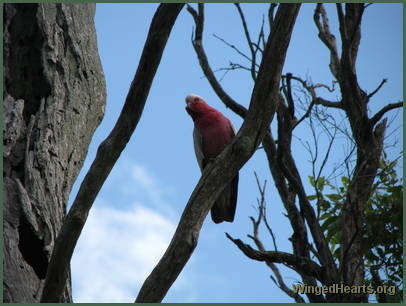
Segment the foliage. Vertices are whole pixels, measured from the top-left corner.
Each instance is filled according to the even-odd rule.
[[[397,293],[392,301],[398,301],[402,300],[403,276],[403,227],[402,223],[403,217],[402,211],[403,195],[403,185],[402,178],[398,178],[396,171],[397,160],[388,161],[385,152],[379,164],[378,172],[372,188],[372,193],[365,209],[365,219],[363,231],[363,247],[365,264],[369,271],[366,275],[366,283],[374,285],[396,285]],[[350,179],[345,176],[341,177],[341,186],[337,187],[333,185],[322,176],[316,182],[313,176],[309,176],[310,184],[319,192],[309,196],[309,200],[316,201],[321,213],[320,218],[322,228],[330,244],[330,248],[336,261],[340,262],[341,221],[342,207],[349,187]],[[328,188],[332,193],[322,193]]]

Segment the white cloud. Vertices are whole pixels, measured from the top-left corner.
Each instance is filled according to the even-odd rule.
[[[132,303],[135,299],[142,284],[164,253],[174,233],[179,216],[170,201],[173,190],[170,186],[164,185],[145,165],[141,165],[127,159],[121,162],[109,178],[108,186],[104,187],[105,193],[99,197],[90,212],[74,253],[71,264],[73,293],[74,302],[109,303],[121,302]],[[168,300],[196,301],[196,291],[194,287],[194,258],[188,262],[188,271],[182,272],[170,290]],[[129,203],[124,208],[123,203]]]
[[[125,160],[116,170],[110,180],[110,186],[105,186],[111,191],[102,198],[98,198],[90,213],[72,258],[72,277],[74,302],[133,302],[143,282],[157,263],[165,251],[176,228],[176,223],[175,213],[172,206],[168,204],[167,187],[163,187],[157,178],[145,166],[137,164],[130,160]],[[123,208],[112,201],[119,199],[120,203],[134,203]],[[176,291],[181,290],[185,286],[177,286]],[[186,279],[182,278],[181,284]]]
[[[99,208],[96,204],[89,216],[88,221],[82,233],[72,261],[73,285],[74,302],[133,302],[140,286],[156,264],[167,247],[175,229],[175,225],[171,221],[149,209],[139,204],[134,204],[130,210],[123,211],[103,206]]]

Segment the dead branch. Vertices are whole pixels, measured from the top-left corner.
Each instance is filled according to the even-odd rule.
[[[368,94],[367,98],[368,102],[381,88],[387,81],[387,79],[383,79],[376,89],[369,94]]]
[[[251,64],[251,75],[254,81],[255,81],[256,77],[256,69],[255,71],[256,65],[256,52],[254,49],[252,41],[250,36],[249,31],[245,17],[239,3],[234,3],[237,8],[239,14],[241,19],[245,35],[251,54],[251,60],[250,58]]]
[[[157,265],[145,281],[135,302],[160,302],[187,262],[196,246],[201,227],[206,216],[211,207],[224,187],[235,175],[254,153],[262,140],[271,121],[276,108],[279,94],[279,85],[281,73],[295,20],[299,10],[300,4],[281,4],[275,18],[275,29],[271,33],[266,45],[251,99],[250,106],[243,124],[240,130],[232,141],[214,161],[210,166],[206,167],[186,206],[174,235],[167,250]],[[199,4],[199,11],[203,11],[203,4]]]
[[[240,55],[246,59],[250,62],[251,62],[251,58],[243,52],[240,50],[234,45],[228,42],[224,39],[215,34],[211,34],[214,35],[212,36],[219,40],[227,46],[234,50]]]
[[[300,274],[309,276],[314,277],[323,283],[326,283],[326,277],[324,269],[316,263],[308,258],[295,255],[279,251],[259,251],[255,250],[249,245],[244,243],[239,239],[235,239],[231,237],[227,232],[226,234],[227,238],[237,245],[240,250],[248,257],[255,260],[267,262],[272,263],[282,263],[287,265],[291,267]]]
[[[262,220],[266,223],[268,230],[269,230],[273,240],[275,251],[277,251],[277,248],[274,235],[267,221],[265,208],[266,206],[265,195],[266,183],[266,179],[263,184],[262,188],[256,172],[255,176],[260,195],[260,199],[258,199],[258,215],[257,220],[250,216],[253,226],[253,235],[248,235],[248,237],[252,239],[256,245],[259,251],[266,252],[263,244],[259,237],[259,226]],[[277,266],[273,263],[269,262],[265,262],[275,275],[276,279],[271,275],[271,278],[277,286],[289,296],[293,298],[296,302],[300,303],[304,303],[304,299],[300,295],[296,293],[286,285],[281,275]]]
[[[272,29],[274,20],[274,13],[276,8],[278,4],[276,3],[270,3],[269,9],[268,12],[268,19],[270,31]]]
[[[321,259],[321,263],[329,272],[330,279],[328,283],[332,283],[332,279],[338,279],[338,275],[334,260],[328,246],[328,244],[318,222],[315,212],[308,199],[306,194],[298,171],[289,150],[284,150],[283,160],[281,158],[281,168],[284,175],[297,193],[299,201],[301,212],[304,216],[312,234],[316,247]],[[279,126],[277,130],[280,130]]]
[[[384,107],[375,114],[370,120],[371,126],[374,126],[385,114],[387,112],[393,109],[403,107],[403,101],[400,102],[389,104]]]
[[[148,35],[136,74],[132,83],[122,111],[111,133],[99,146],[96,157],[92,164],[81,185],[77,195],[57,237],[49,265],[42,295],[41,302],[58,302],[62,294],[69,271],[69,265],[72,254],[91,207],[105,180],[128,142],[140,119],[148,94],[165,46],[173,25],[184,4],[161,4],[158,8],[151,23]]]
[[[330,52],[330,62],[329,66],[332,73],[334,77],[338,80],[339,74],[339,66],[340,60],[337,49],[337,45],[335,36],[331,32],[329,26],[329,22],[327,14],[322,3],[318,3],[315,11],[313,16],[315,24],[318,29],[319,33],[318,35],[322,42],[326,45]],[[322,21],[319,20],[321,16]]]
[[[203,40],[202,40],[204,24],[204,4],[199,2],[198,7],[198,12],[192,7],[187,3],[187,11],[191,14],[194,19],[196,26],[195,34],[192,43],[198,58],[201,67],[205,75],[213,89],[217,95],[227,107],[231,108],[237,114],[244,118],[246,114],[247,110],[245,107],[238,103],[227,94],[222,87],[215,76],[210,66],[205,52],[203,46]]]

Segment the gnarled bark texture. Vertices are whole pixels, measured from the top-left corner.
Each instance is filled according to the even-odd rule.
[[[70,4],[41,3],[37,4],[4,4],[4,60],[5,76],[4,99],[4,182],[5,194],[4,219],[4,302],[38,302],[40,296],[55,238],[60,228],[66,212],[66,203],[73,184],[83,164],[92,135],[103,117],[106,96],[104,77],[97,49],[95,28],[93,20],[95,12],[95,4]],[[71,301],[70,280],[65,289],[63,302]]]

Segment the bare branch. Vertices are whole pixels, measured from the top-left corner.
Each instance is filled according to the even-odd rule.
[[[315,101],[313,100],[310,104],[307,110],[303,116],[298,120],[295,122],[292,128],[292,130],[296,128],[304,119],[309,117],[314,106],[315,105]]]
[[[259,226],[262,219],[266,221],[265,210],[265,193],[266,181],[264,181],[263,187],[261,187],[256,171],[255,174],[256,180],[260,193],[260,200],[258,201],[259,205],[258,210],[259,208],[258,217],[256,220],[252,217],[249,217],[253,224],[253,236],[248,234],[248,237],[252,239],[256,245],[259,251],[266,252],[262,242],[259,238]],[[275,264],[270,262],[266,262],[267,265],[272,271],[276,277],[276,281],[272,275],[271,278],[279,288],[283,291],[289,296],[295,299],[296,302],[303,303],[304,301],[302,297],[287,286],[284,281],[280,273],[278,268]],[[272,237],[274,241],[274,245],[276,252],[277,250],[275,240],[271,229]]]
[[[141,56],[139,65],[121,113],[111,133],[99,146],[96,157],[82,183],[73,204],[66,217],[56,240],[48,268],[42,296],[40,302],[58,302],[62,294],[69,271],[69,265],[72,254],[91,207],[99,191],[118,158],[128,142],[140,119],[154,77],[162,56],[165,46],[173,25],[184,4],[161,4],[156,11],[151,23],[147,39]]]
[[[263,219],[266,227],[268,231],[271,236],[273,243],[275,251],[279,250],[277,248],[276,239],[272,230],[268,222],[268,220],[266,214],[266,205],[264,205],[263,210]]]
[[[305,303],[305,300],[297,293],[296,293],[290,288],[286,285],[279,271],[278,267],[274,263],[270,263],[269,265],[272,271],[276,277],[276,281],[273,276],[270,276],[270,277],[278,287],[279,288],[289,296],[293,298],[294,299],[296,303]]]
[[[229,47],[234,50],[240,55],[246,59],[250,62],[251,62],[251,58],[247,55],[241,51],[234,45],[228,42],[224,39],[215,34],[212,34],[213,36],[214,37],[222,42]]]
[[[187,9],[194,19],[196,24],[196,28],[195,37],[192,43],[198,58],[201,67],[212,88],[225,105],[231,109],[237,114],[244,118],[246,114],[247,110],[245,107],[238,103],[227,94],[222,87],[215,76],[209,64],[205,51],[204,51],[202,38],[204,25],[204,4],[200,2],[199,7],[199,13],[190,6],[188,4]]]
[[[288,108],[290,116],[293,118],[294,118],[295,109],[292,95],[291,82],[292,75],[291,73],[287,73],[286,76],[287,89],[286,96],[288,104]]]
[[[369,94],[368,93],[367,100],[369,101],[372,96],[374,96],[381,88],[387,81],[387,79],[383,79],[379,85],[374,91]]]
[[[335,85],[337,82],[338,81],[333,81],[331,87],[325,84],[319,83],[312,85],[312,86],[314,89],[319,88],[324,88],[326,89],[330,92],[334,92],[335,90]]]
[[[246,256],[250,258],[258,261],[262,261],[272,263],[282,263],[287,265],[291,267],[300,274],[309,276],[314,277],[323,283],[326,283],[326,277],[324,269],[316,263],[308,258],[303,257],[295,255],[288,253],[277,251],[260,251],[254,250],[250,245],[246,244],[239,239],[235,239],[231,237],[227,232],[226,234],[227,238],[231,240]]]
[[[317,96],[315,89],[318,88],[325,88],[329,90],[330,92],[334,90],[334,85],[330,89],[330,87],[324,84],[319,83],[315,85],[309,85],[306,81],[299,77],[291,75],[290,78],[297,81],[308,91],[311,96],[313,100],[314,104],[319,104],[328,107],[343,109],[343,106],[341,102],[337,102],[329,101],[320,97]],[[289,76],[287,75],[282,78],[286,78]]]
[[[338,16],[340,33],[342,38],[342,40],[348,40],[348,36],[346,30],[346,22],[344,16],[344,14],[341,3],[336,3],[337,14]]]
[[[328,269],[329,273],[329,277],[332,279],[337,279],[338,275],[334,260],[330,251],[325,237],[316,217],[314,210],[309,201],[307,197],[299,174],[295,164],[290,155],[286,155],[284,161],[281,165],[284,174],[292,186],[296,191],[298,195],[301,211],[305,218],[312,234],[317,250],[320,255],[321,263]]]
[[[335,36],[330,32],[329,23],[328,17],[326,12],[322,3],[318,3],[315,10],[313,17],[314,21],[319,32],[318,36],[321,40],[327,47],[330,51],[330,62],[329,66],[332,73],[334,77],[338,80],[339,78],[339,70],[340,60],[337,49],[337,45]],[[319,21],[321,16],[322,21],[323,22]]]
[[[263,48],[265,45],[265,40],[264,35],[265,37],[264,30],[264,24],[265,22],[264,17],[263,15],[262,22],[259,35],[258,36],[257,44],[253,43],[256,48],[255,52],[260,51],[261,55],[263,54]],[[260,45],[262,41],[262,49]]]
[[[319,97],[317,97],[314,102],[316,103],[314,104],[319,104],[324,106],[334,108],[343,109],[342,103],[340,102],[335,102],[329,101]]]
[[[220,81],[221,82],[224,78],[227,73],[234,70],[239,70],[239,69],[243,70],[250,71],[250,68],[244,66],[237,63],[234,63],[230,61],[229,63],[229,67],[226,67],[220,68],[214,71],[215,72],[224,71],[224,74],[221,76]],[[205,76],[201,77],[204,78]]]
[[[274,12],[278,4],[276,3],[270,3],[269,9],[268,12],[268,18],[270,30],[272,30],[273,25],[274,21]]]
[[[255,71],[256,63],[256,53],[254,49],[252,41],[250,36],[249,31],[245,17],[239,3],[234,3],[237,8],[238,11],[242,22],[245,35],[249,48],[251,52],[251,60],[250,58],[251,64],[251,75],[254,81],[255,81],[256,77],[256,69]]]
[[[393,109],[403,107],[403,101],[400,102],[389,104],[384,107],[375,114],[370,120],[371,127],[372,126],[373,126],[383,117],[385,113]]]

